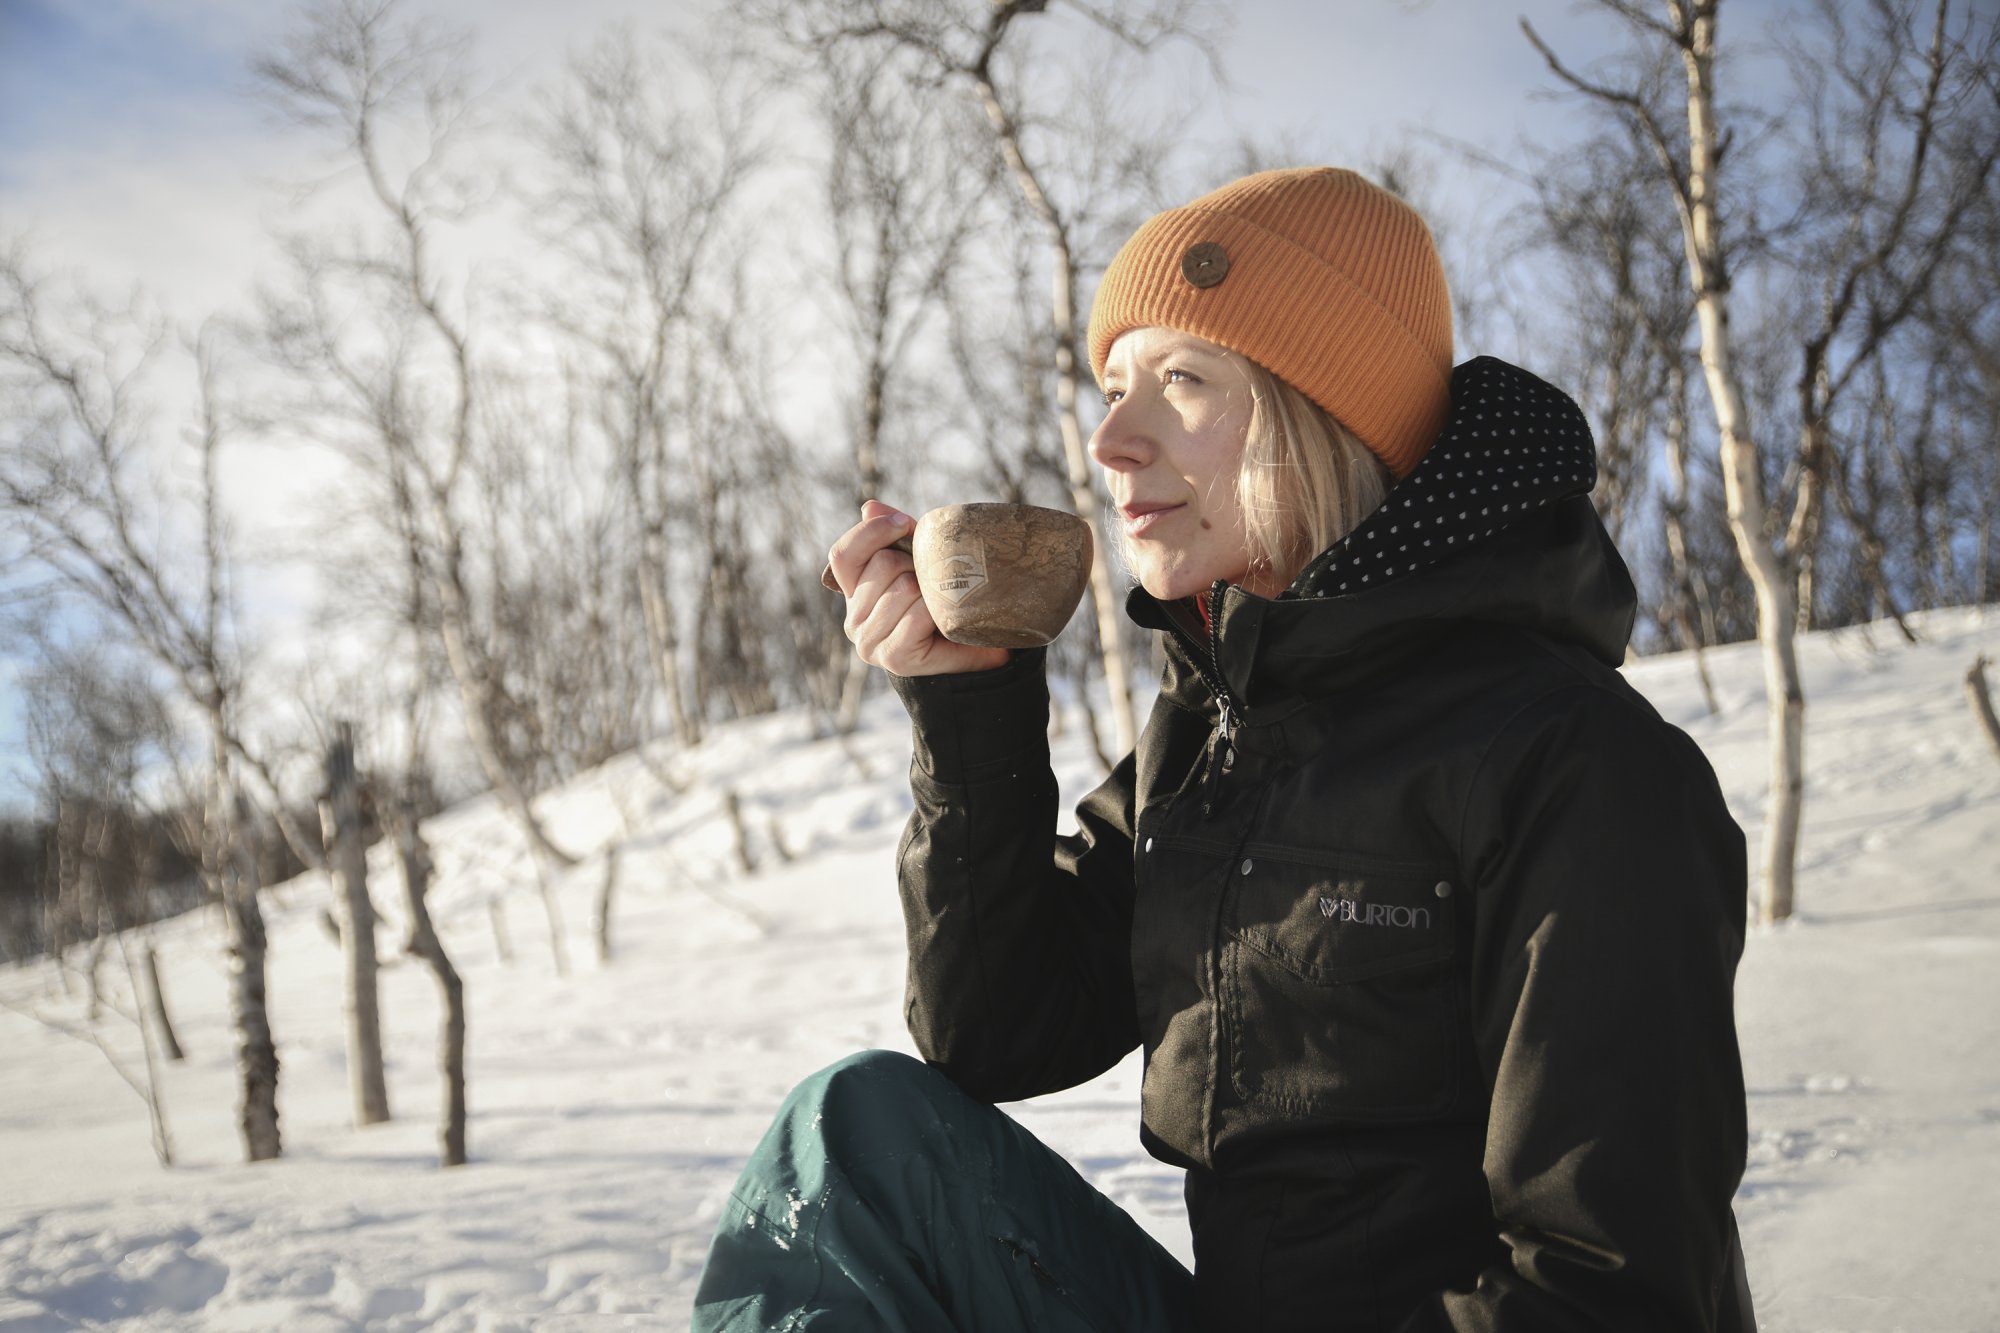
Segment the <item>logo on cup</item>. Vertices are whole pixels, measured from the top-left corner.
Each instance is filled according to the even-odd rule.
[[[946,598],[955,606],[961,604],[987,582],[983,543],[976,554],[955,554],[946,558],[942,575],[934,584],[934,590]]]

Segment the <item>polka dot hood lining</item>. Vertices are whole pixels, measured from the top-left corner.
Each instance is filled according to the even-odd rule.
[[[1596,481],[1595,449],[1586,419],[1571,397],[1533,374],[1494,358],[1481,356],[1454,369],[1451,379],[1451,409],[1446,425],[1423,460],[1356,529],[1306,565],[1285,597],[1335,598],[1368,592],[1462,554],[1526,515],[1567,496],[1589,493]]]

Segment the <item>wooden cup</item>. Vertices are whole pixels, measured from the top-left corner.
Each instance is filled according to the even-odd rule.
[[[941,634],[956,643],[1014,649],[1046,645],[1057,636],[1073,614],[1089,578],[1093,548],[1089,527],[1073,513],[1034,506],[998,503],[973,503],[934,508],[919,519],[909,545],[922,597]],[[823,573],[822,582],[837,592],[830,569]]]
[[[1014,648],[1038,647],[1054,640],[1073,614],[1089,578],[1093,543],[1088,526],[1073,513],[1028,505],[973,503],[936,508],[921,517],[914,532],[913,553],[917,577],[927,607],[943,636],[960,644]]]

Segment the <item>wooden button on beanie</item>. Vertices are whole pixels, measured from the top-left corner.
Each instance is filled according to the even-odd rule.
[[[1399,479],[1410,473],[1441,429],[1448,413],[1452,349],[1451,307],[1443,270],[1426,224],[1409,205],[1351,171],[1320,167],[1257,173],[1146,222],[1115,256],[1097,291],[1087,338],[1093,372],[1101,384],[1110,345],[1133,327],[1164,326],[1189,332],[1247,356],[1302,391],[1366,444]]]

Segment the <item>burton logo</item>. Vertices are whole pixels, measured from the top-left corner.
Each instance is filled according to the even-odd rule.
[[[955,605],[961,604],[987,582],[982,544],[975,554],[962,554],[951,556],[941,577],[934,584],[935,590]]]
[[[1400,905],[1369,904],[1352,899],[1322,896],[1317,901],[1323,917],[1365,925],[1428,929],[1430,925],[1430,909],[1423,907],[1413,908]]]

